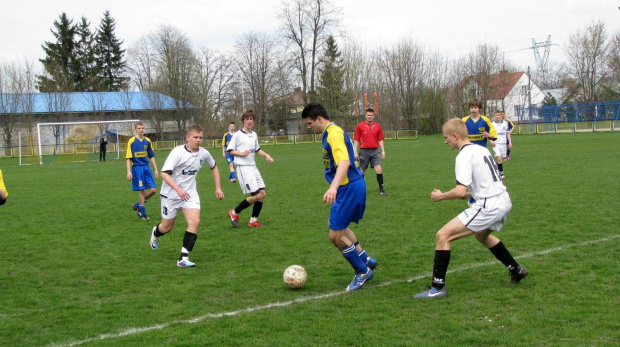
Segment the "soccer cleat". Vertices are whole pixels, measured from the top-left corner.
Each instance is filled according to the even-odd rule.
[[[417,294],[416,294],[412,297],[415,299],[425,298],[424,299],[440,297],[444,297],[448,295],[447,289],[444,285],[444,288],[440,289],[437,289],[433,287],[429,287],[429,289],[421,293]]]
[[[232,224],[235,228],[238,228],[239,226],[239,215],[237,215],[233,214],[233,210],[229,210],[231,211],[228,211],[228,215]]]
[[[187,257],[185,257],[183,258],[177,262],[177,266],[180,267],[195,267],[195,263],[191,262]]]
[[[501,175],[501,179],[504,180],[505,179],[505,175],[502,171]]]
[[[253,222],[248,222],[248,226],[251,227],[264,227],[266,226],[262,224],[257,220]]]
[[[154,234],[157,228],[157,226],[153,227],[150,239],[150,245],[152,250],[157,250],[159,245],[159,237],[156,237]]]
[[[513,271],[509,271],[510,277],[511,277],[510,282],[512,284],[516,284],[518,283],[529,274],[529,271],[524,267],[520,265],[518,265],[518,267]]]
[[[351,291],[358,290],[362,288],[364,284],[372,279],[374,274],[372,269],[368,268],[368,271],[364,274],[356,274],[353,279],[351,283],[347,286],[346,291]]]
[[[132,207],[134,211],[138,212],[139,210],[139,206],[137,201]]]
[[[371,269],[371,270],[375,270],[376,266],[377,268],[378,263],[376,259],[371,257],[368,257],[366,263],[367,267]]]
[[[383,196],[387,196],[387,192],[386,194],[385,190],[381,190],[379,194]]]

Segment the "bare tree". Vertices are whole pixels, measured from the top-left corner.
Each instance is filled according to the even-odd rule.
[[[152,90],[159,91],[172,97],[175,103],[176,113],[174,120],[177,126],[178,133],[178,137],[182,138],[189,123],[193,121],[193,116],[196,110],[192,103],[195,96],[195,88],[194,77],[196,73],[197,64],[195,55],[191,47],[190,39],[176,28],[169,26],[161,26],[158,30],[149,36],[156,57],[155,70],[157,74],[156,85]]]
[[[301,81],[303,91],[306,95],[307,102],[312,101],[312,95],[315,91],[316,70],[319,62],[318,56],[328,37],[333,34],[331,30],[338,26],[340,9],[333,7],[329,0],[295,0],[291,1],[283,1],[279,14],[279,18],[282,22],[281,27],[282,36],[294,45],[293,63]]]
[[[156,59],[154,50],[147,36],[141,38],[132,46],[128,50],[128,64],[127,69],[131,83],[139,90],[143,91],[148,90],[154,85],[155,73],[155,63]]]
[[[612,38],[609,47],[608,68],[609,66],[610,75],[614,78],[615,82],[620,82],[620,32],[617,32]]]
[[[34,108],[34,94],[36,90],[36,75],[33,68],[33,63],[25,60],[22,64],[16,63],[6,63],[0,64],[0,126],[5,146],[10,148],[14,137],[20,129],[25,128],[30,132],[32,128]]]
[[[370,84],[375,84],[376,80],[370,72],[372,62],[372,58],[366,48],[359,43],[353,40],[349,40],[343,47],[342,56],[343,64],[345,93],[351,97],[349,113],[350,117],[345,118],[345,122],[340,125],[347,130],[352,131],[361,119],[364,112],[361,102],[364,93],[379,91],[375,88],[370,88]]]
[[[417,128],[419,112],[418,108],[420,93],[424,85],[424,81],[427,76],[428,71],[425,62],[425,53],[423,48],[410,39],[401,39],[394,47],[381,49],[376,58],[379,67],[382,73],[381,77],[385,79],[388,87],[386,93],[387,105],[383,106],[384,112],[386,107],[393,116],[393,124],[397,124],[399,119],[403,119],[409,127]]]
[[[266,119],[270,107],[274,98],[281,95],[283,91],[278,84],[278,69],[279,65],[276,56],[276,52],[277,46],[274,38],[267,33],[250,32],[236,39],[235,49],[238,62],[244,80],[251,93],[251,98],[256,117],[257,128],[257,132],[261,131],[260,127],[262,121]]]
[[[466,66],[468,74],[475,82],[475,97],[482,101],[483,106],[481,113],[486,114],[488,113],[486,101],[488,100],[492,92],[490,84],[492,75],[498,73],[502,67],[503,58],[497,46],[495,45],[482,44],[477,46],[475,51],[471,53],[466,60]]]
[[[605,77],[605,69],[608,57],[607,33],[603,21],[599,20],[591,23],[584,31],[578,30],[569,36],[569,42],[564,48],[567,55],[571,69],[571,74],[576,78],[580,85],[581,89],[580,93],[581,97],[585,101],[594,101],[598,99],[599,87],[602,78]]]
[[[223,55],[216,51],[204,48],[198,53],[196,82],[197,94],[196,101],[202,117],[206,123],[211,123],[215,121],[219,118],[222,109],[229,99],[233,98],[233,85],[235,82],[235,74],[236,68],[234,60],[231,57]]]

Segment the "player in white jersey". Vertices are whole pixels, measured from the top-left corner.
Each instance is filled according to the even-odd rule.
[[[502,179],[506,178],[503,171],[503,158],[507,158],[507,148],[509,129],[509,123],[502,119],[502,111],[497,110],[499,111],[495,111],[494,117],[495,121],[491,123],[494,125],[497,134],[497,138],[494,142],[493,151],[497,159],[497,165]]]
[[[242,118],[243,128],[235,133],[230,141],[226,151],[235,157],[234,162],[236,166],[237,174],[237,178],[244,194],[250,194],[249,197],[241,201],[238,206],[227,212],[231,222],[234,227],[239,227],[239,213],[245,209],[253,205],[253,209],[251,217],[248,223],[249,227],[260,227],[265,226],[258,221],[266,194],[264,181],[256,166],[255,158],[255,154],[265,157],[266,161],[271,164],[274,161],[272,157],[261,149],[258,142],[258,136],[252,129],[254,125],[255,115],[251,109],[243,113]]]
[[[196,265],[187,258],[192,250],[197,238],[198,227],[200,222],[200,200],[196,186],[196,175],[204,164],[208,165],[211,170],[215,185],[215,195],[218,200],[225,198],[221,188],[219,172],[215,160],[209,152],[200,146],[203,139],[203,129],[197,125],[193,125],[188,128],[186,135],[187,144],[176,147],[170,152],[161,170],[161,176],[164,182],[160,191],[161,201],[161,212],[162,222],[153,227],[150,240],[150,245],[153,250],[159,249],[159,238],[171,231],[174,226],[178,212],[182,211],[187,222],[187,230],[184,236],[181,254],[177,263],[178,267],[192,267]]]
[[[446,200],[475,198],[475,203],[446,224],[437,232],[432,284],[429,289],[421,293],[414,295],[414,298],[431,298],[447,296],[447,290],[445,286],[445,278],[450,259],[451,247],[451,242],[473,234],[479,242],[485,245],[497,259],[501,261],[508,269],[511,278],[510,283],[517,283],[527,276],[528,271],[515,260],[500,239],[490,234],[494,231],[499,231],[502,227],[512,206],[510,198],[500,178],[497,168],[489,151],[484,147],[473,144],[468,140],[468,133],[466,125],[459,118],[453,118],[444,124],[443,131],[445,142],[450,148],[459,150],[456,160],[455,170],[457,183],[455,188],[447,192],[443,192],[438,189],[432,190],[431,199],[435,202]]]

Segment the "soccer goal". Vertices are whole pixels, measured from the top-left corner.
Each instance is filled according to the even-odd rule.
[[[36,164],[44,164],[68,162],[100,161],[100,141],[103,135],[106,135],[108,142],[106,159],[121,159],[121,144],[133,135],[134,124],[140,120],[128,120],[102,121],[42,123],[37,123],[37,139],[28,139],[26,147],[20,144],[19,149],[19,161],[21,165]]]

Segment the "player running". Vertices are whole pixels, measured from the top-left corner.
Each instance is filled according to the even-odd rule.
[[[203,129],[198,125],[192,125],[186,130],[186,144],[175,147],[168,156],[162,168],[161,176],[164,182],[160,191],[161,201],[161,213],[162,221],[152,229],[150,245],[153,250],[159,249],[159,238],[172,230],[178,213],[182,211],[187,222],[187,229],[184,236],[180,256],[177,262],[177,267],[194,267],[195,263],[189,261],[189,253],[192,251],[197,238],[198,227],[200,222],[200,200],[196,186],[196,175],[205,163],[211,170],[215,185],[215,195],[218,200],[224,199],[224,194],[221,189],[219,170],[214,159],[208,151],[200,146],[203,140]]]

